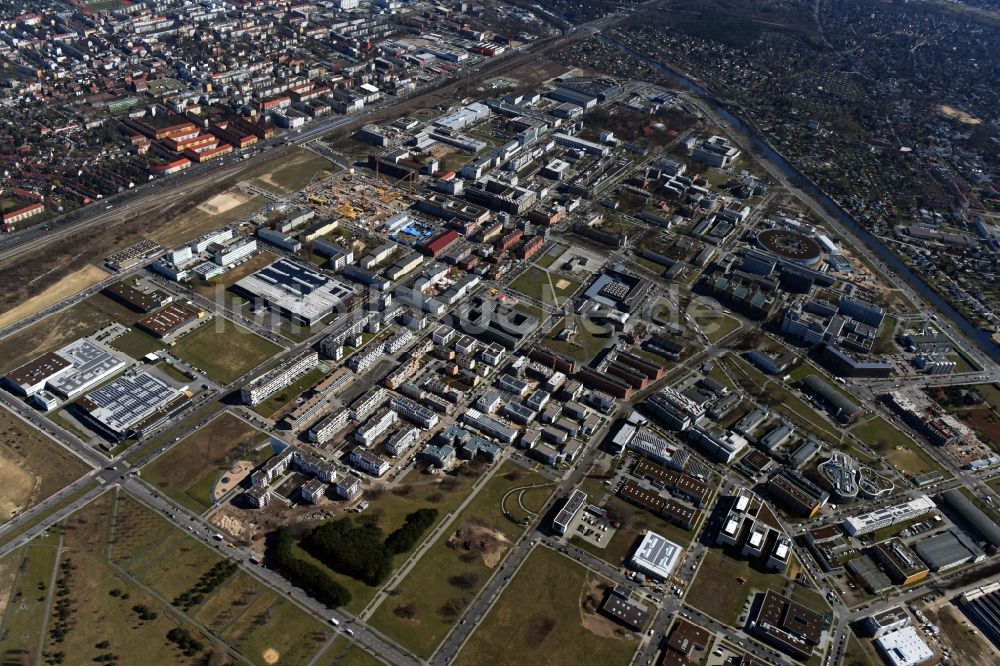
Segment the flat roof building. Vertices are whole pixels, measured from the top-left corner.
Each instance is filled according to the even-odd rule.
[[[907,626],[879,637],[874,642],[884,660],[890,666],[915,666],[934,657],[934,653],[919,635],[914,627]]]
[[[679,545],[652,531],[648,531],[643,537],[630,561],[632,567],[658,580],[666,580],[676,566],[681,554],[682,549]]]
[[[582,508],[585,503],[588,495],[578,488],[571,493],[566,502],[553,521],[553,526],[559,534],[566,534],[569,526]]]
[[[978,561],[985,559],[985,553],[976,543],[960,530],[953,528],[947,531],[928,538],[924,538],[916,543],[915,548],[917,555],[935,572],[946,571],[957,566]]]
[[[291,319],[307,326],[315,325],[334,312],[347,309],[353,300],[354,290],[350,285],[328,276],[315,269],[287,259],[281,259],[243,279],[234,284],[234,289]]]
[[[604,601],[600,607],[601,612],[616,621],[635,631],[640,631],[648,621],[650,614],[649,607],[632,598],[629,590],[617,586],[607,590]]]
[[[141,433],[168,416],[188,399],[185,392],[146,372],[129,373],[93,391],[77,401],[76,405],[90,423],[116,441]]]
[[[780,650],[800,659],[808,659],[812,654],[814,647],[820,642],[824,625],[823,616],[772,590],[768,590],[756,603],[755,612],[751,610],[751,616],[748,622],[749,632]]]
[[[189,304],[178,302],[173,302],[161,309],[143,317],[136,322],[136,327],[148,332],[153,336],[169,343],[188,332],[202,322],[205,316],[205,311]]]
[[[847,518],[843,524],[844,531],[853,536],[866,533],[915,518],[935,510],[936,506],[928,496],[924,495],[904,503],[875,510],[871,512]]]

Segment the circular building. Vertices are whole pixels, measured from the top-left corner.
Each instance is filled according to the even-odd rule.
[[[784,260],[807,266],[811,266],[819,262],[822,256],[821,245],[811,236],[791,229],[763,229],[757,234],[756,239],[758,246]]]
[[[834,452],[831,458],[819,464],[817,470],[821,479],[830,490],[832,495],[835,500],[842,503],[855,500],[859,492],[858,477],[858,464],[852,457],[841,452]]]
[[[892,480],[870,467],[861,467],[859,470],[859,495],[864,498],[869,499],[875,499],[891,493],[894,488],[894,484]]]

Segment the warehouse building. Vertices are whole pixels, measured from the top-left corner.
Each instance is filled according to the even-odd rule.
[[[183,407],[189,397],[185,389],[178,389],[146,371],[129,373],[84,396],[75,405],[87,423],[114,441],[119,441],[128,437],[141,436]]]
[[[104,345],[89,338],[81,338],[58,350],[52,354],[46,354],[25,366],[19,368],[8,375],[9,379],[20,387],[27,387],[33,391],[24,395],[30,395],[40,389],[37,383],[44,378],[42,385],[56,395],[65,400],[72,399],[113,376],[124,369],[127,365],[126,361]]]
[[[158,311],[143,317],[136,322],[136,327],[165,342],[171,344],[185,334],[204,323],[205,319],[205,311],[188,303],[174,302]]]
[[[957,489],[951,489],[941,494],[945,501],[964,521],[984,538],[994,548],[1000,547],[1000,528],[993,520],[974,504],[961,492]]]
[[[962,531],[953,528],[947,531],[928,538],[924,538],[917,542],[915,548],[918,555],[928,566],[931,570],[937,572],[946,571],[961,565],[982,561],[986,556],[983,550]]]
[[[915,666],[934,657],[934,653],[931,649],[923,640],[912,626],[907,626],[879,637],[874,642],[880,653],[889,666]]]
[[[282,259],[240,280],[233,286],[234,290],[298,323],[308,326],[317,324],[334,312],[347,310],[353,301],[354,293],[352,286],[327,276],[314,269],[287,259]]]
[[[998,650],[1000,647],[1000,581],[995,581],[964,593],[960,598],[960,606],[965,613]]]

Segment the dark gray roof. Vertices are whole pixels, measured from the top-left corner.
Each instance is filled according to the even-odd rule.
[[[915,547],[917,553],[924,562],[934,571],[968,561],[978,559],[984,555],[983,550],[966,535],[958,529],[952,529],[948,531],[929,538],[920,540]]]
[[[1000,546],[1000,527],[992,519],[976,506],[963,494],[957,489],[951,489],[943,493],[944,500],[965,520],[980,533],[980,535],[994,547]]]
[[[839,392],[827,382],[816,375],[810,374],[802,379],[803,386],[811,392],[824,400],[835,409],[847,416],[850,417],[859,412],[861,408],[852,402]]]

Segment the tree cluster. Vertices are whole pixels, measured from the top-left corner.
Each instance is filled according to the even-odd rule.
[[[204,598],[216,589],[237,571],[238,565],[233,561],[228,560],[218,562],[208,571],[201,576],[192,589],[184,592],[173,600],[172,604],[186,611],[202,602]]]
[[[167,632],[167,639],[178,646],[186,656],[192,657],[204,650],[204,644],[195,638],[185,629],[181,627],[176,627]]]
[[[434,524],[438,516],[438,510],[433,508],[425,508],[411,513],[406,517],[404,525],[393,532],[386,538],[385,545],[393,554],[405,553],[414,547],[426,530]]]
[[[312,564],[296,558],[293,551],[294,538],[287,528],[281,528],[275,533],[270,550],[270,559],[277,570],[295,585],[308,591],[310,595],[328,606],[337,607],[350,603],[351,595],[347,589],[328,576],[324,571]]]

